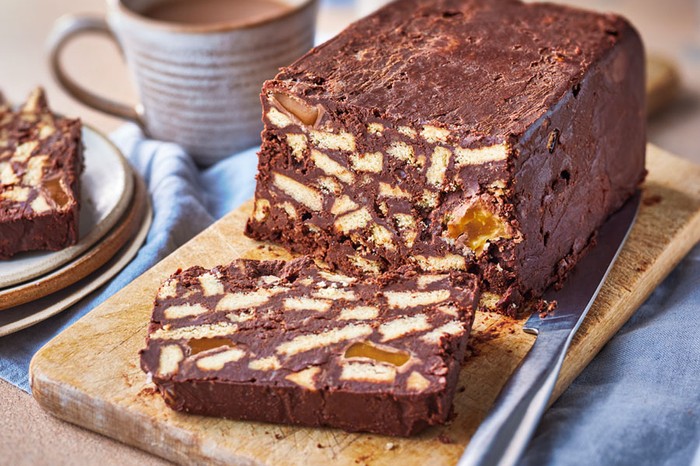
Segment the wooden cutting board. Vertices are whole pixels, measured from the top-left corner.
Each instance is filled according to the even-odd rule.
[[[521,322],[494,315],[480,314],[475,325],[475,354],[462,371],[455,403],[457,418],[447,427],[434,428],[413,439],[400,439],[364,434],[350,434],[334,429],[313,429],[206,418],[176,413],[167,408],[139,368],[138,351],[143,347],[152,300],[159,283],[178,268],[197,264],[210,267],[241,257],[285,257],[284,251],[248,239],[241,233],[251,206],[250,202],[219,221],[50,342],[33,359],[30,371],[34,396],[43,407],[56,416],[180,463],[291,464],[399,464],[403,465],[454,464],[499,391],[534,341],[520,330]],[[700,238],[700,168],[651,146],[648,152],[649,173],[639,218],[622,253],[568,353],[553,399],[557,398],[688,251]]]

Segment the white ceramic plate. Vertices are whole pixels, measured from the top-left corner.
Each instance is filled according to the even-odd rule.
[[[133,178],[127,162],[117,148],[103,135],[91,127],[83,126],[83,133],[85,170],[81,178],[80,240],[77,244],[60,251],[52,252],[30,252],[20,254],[9,260],[0,261],[0,289],[21,283],[49,272],[69,262],[82,254],[113,228],[129,206],[133,191]]]
[[[150,201],[147,206],[144,219],[141,227],[132,240],[115,256],[106,264],[88,277],[65,289],[41,299],[0,313],[0,337],[19,331],[43,321],[65,310],[104,284],[122,270],[135,256],[145,240],[152,221],[152,211]]]

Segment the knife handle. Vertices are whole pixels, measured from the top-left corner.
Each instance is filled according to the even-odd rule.
[[[569,330],[545,331],[538,337],[530,351],[500,393],[487,417],[473,436],[466,450],[458,462],[458,466],[505,466],[514,465],[522,454],[534,432],[545,410],[558,376],[573,333]]]

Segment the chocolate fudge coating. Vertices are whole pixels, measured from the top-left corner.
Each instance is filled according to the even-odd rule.
[[[431,425],[442,424],[450,418],[454,393],[473,319],[473,310],[478,300],[475,279],[463,274],[419,275],[408,270],[362,279],[339,275],[320,268],[307,256],[289,262],[241,260],[208,271],[198,266],[173,275],[158,290],[146,347],[141,353],[141,366],[152,378],[170,408],[191,413],[235,419],[314,426],[322,426],[400,436],[410,436]]]
[[[352,25],[330,41],[316,48],[264,84],[261,96],[264,124],[255,207],[245,232],[253,238],[283,244],[295,252],[311,254],[347,274],[376,273],[410,264],[429,272],[469,271],[482,279],[482,306],[515,315],[523,302],[539,297],[546,287],[563,279],[591,243],[599,226],[634,192],[644,177],[645,136],[643,47],[637,32],[624,18],[553,5],[504,0],[402,0]]]
[[[7,259],[20,252],[36,250],[59,250],[74,244],[78,241],[80,197],[80,175],[83,169],[83,152],[80,121],[55,116],[51,113],[42,89],[36,89],[21,108],[15,112],[0,96],[0,259]]]

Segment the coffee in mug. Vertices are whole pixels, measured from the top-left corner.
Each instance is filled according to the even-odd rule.
[[[196,24],[214,24],[224,22],[230,24],[238,22],[242,24],[265,21],[289,10],[291,6],[281,1],[271,0],[199,0],[195,1],[181,0],[157,3],[143,11],[143,16],[156,20],[175,23]]]

